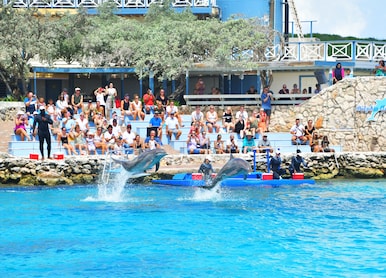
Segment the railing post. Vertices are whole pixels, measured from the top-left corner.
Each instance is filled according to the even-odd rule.
[[[189,95],[189,71],[186,71],[185,79],[186,83],[185,88],[185,94],[188,95]]]
[[[354,61],[355,63],[356,57],[356,51],[357,53],[356,48],[357,43],[358,42],[354,41],[352,43],[352,49],[351,53],[352,57],[352,61]]]

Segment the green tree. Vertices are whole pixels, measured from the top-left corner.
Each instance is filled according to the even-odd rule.
[[[6,85],[9,92],[13,93],[16,98],[21,98],[18,83],[21,82],[21,89],[24,93],[27,89],[30,69],[30,61],[39,57],[39,53],[46,53],[50,47],[50,38],[54,35],[51,29],[47,16],[38,14],[37,9],[15,9],[10,5],[3,6],[0,12],[0,42],[1,46],[0,55],[0,78]]]

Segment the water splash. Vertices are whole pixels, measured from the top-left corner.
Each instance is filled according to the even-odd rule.
[[[192,198],[192,200],[197,201],[218,201],[222,200],[222,194],[221,187],[218,182],[212,189],[208,190],[209,189],[198,188],[196,189]]]
[[[120,171],[120,172],[110,176],[110,179],[108,183],[101,182],[98,186],[98,192],[97,197],[89,197],[85,198],[85,201],[94,201],[117,202],[124,202],[126,201],[124,189],[128,179],[130,178],[130,174],[126,171]]]

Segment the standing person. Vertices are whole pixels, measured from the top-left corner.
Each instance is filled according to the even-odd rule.
[[[342,63],[337,63],[335,68],[332,72],[332,74],[333,84],[334,84],[343,79],[344,77],[344,70],[341,64]]]
[[[71,104],[73,108],[74,114],[79,114],[83,109],[83,95],[81,94],[81,90],[78,86],[76,89],[75,87],[75,92],[71,97]]]
[[[96,96],[97,110],[98,108],[98,104],[99,102],[99,106],[103,108],[102,112],[101,110],[103,116],[106,117],[106,103],[104,98],[106,94],[105,89],[101,87],[94,91],[94,95]]]
[[[51,159],[51,136],[50,131],[49,124],[53,124],[53,122],[50,116],[45,111],[45,107],[41,105],[39,109],[41,114],[37,114],[34,119],[33,126],[32,131],[33,129],[33,135],[36,136],[36,124],[38,129],[39,145],[40,151],[42,158],[43,161],[44,159],[44,152],[43,148],[44,140],[46,140],[47,146],[47,155],[48,159]]]
[[[214,173],[213,166],[212,168],[211,162],[212,160],[210,156],[206,156],[204,161],[200,166],[198,172],[203,174],[204,175],[204,179],[207,180],[209,179],[211,174]]]
[[[291,165],[289,166],[289,170],[291,175],[294,173],[302,173],[300,169],[300,166],[303,165],[303,167],[308,167],[306,162],[304,161],[303,157],[300,156],[301,150],[299,149],[297,149],[297,155],[292,157],[291,161]]]
[[[108,86],[105,87],[105,91],[107,96],[105,109],[106,109],[105,113],[105,117],[109,119],[110,119],[111,115],[111,111],[115,108],[115,98],[117,95],[117,91],[112,82],[110,82]]]
[[[36,96],[32,93],[34,92],[29,91],[26,96],[24,100],[25,107],[26,109],[26,113],[30,113],[28,114],[33,115],[33,112],[37,110],[36,104],[37,102]]]
[[[286,173],[285,169],[281,168],[281,165],[282,161],[280,155],[280,151],[279,148],[276,152],[276,155],[270,158],[269,163],[269,167],[273,174],[273,178],[276,179],[282,179],[282,177],[281,176]]]
[[[269,128],[271,112],[271,102],[273,99],[273,95],[271,91],[269,90],[269,86],[265,86],[261,95],[262,104],[261,106],[264,110],[267,116],[266,119],[266,132],[269,132]]]

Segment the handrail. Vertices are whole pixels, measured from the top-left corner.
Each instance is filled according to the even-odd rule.
[[[188,106],[208,106],[212,105],[224,107],[225,106],[250,105],[255,105],[261,103],[261,98],[260,94],[220,94],[218,95],[206,94],[204,95],[184,95],[184,98]],[[314,96],[316,94],[274,94],[273,97],[274,98],[271,102],[272,105],[298,105]]]

